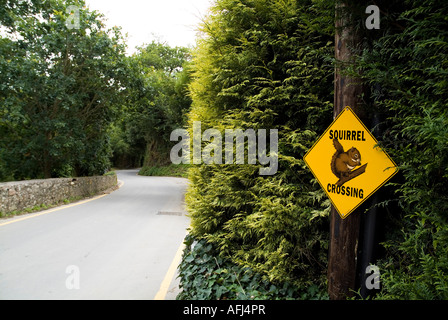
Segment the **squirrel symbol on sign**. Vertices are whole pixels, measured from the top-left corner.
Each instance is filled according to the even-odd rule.
[[[356,170],[354,170],[356,166],[361,166],[361,155],[358,149],[354,147],[350,148],[348,151],[344,151],[343,147],[337,138],[333,139],[333,144],[336,150],[336,151],[332,158],[331,163],[331,170],[333,173],[339,180],[336,184],[340,186],[346,182],[365,172],[366,164]]]

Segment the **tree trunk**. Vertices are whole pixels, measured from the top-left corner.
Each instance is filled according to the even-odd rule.
[[[332,205],[331,212],[329,257],[328,266],[328,291],[330,299],[335,300],[345,299],[353,295],[355,289],[357,265],[357,253],[360,223],[360,213],[357,209],[344,219],[341,218],[336,209]],[[336,14],[335,55],[338,65],[335,70],[334,93],[334,119],[346,106],[350,106],[357,115],[362,117],[360,108],[362,103],[361,96],[363,90],[360,79],[349,77],[343,74],[343,68],[349,63],[353,62],[353,56],[348,46],[357,42],[358,40],[353,28],[350,24],[350,16],[345,12],[341,16],[341,9],[347,8],[343,3],[336,6]]]
[[[46,132],[45,135],[46,142],[46,146],[43,151],[42,156],[42,162],[43,160],[42,166],[44,177],[45,178],[51,178],[52,172],[52,159],[49,150],[49,141],[51,140],[52,136],[50,132]]]

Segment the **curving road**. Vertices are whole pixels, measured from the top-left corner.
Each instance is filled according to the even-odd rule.
[[[184,194],[187,186],[187,179],[166,177],[143,177],[137,175],[137,170],[123,170],[117,172],[119,181],[125,182],[120,188],[108,195],[89,201],[77,203],[29,215],[0,220],[0,299],[145,299],[166,298],[165,292],[160,293],[161,286],[167,287],[172,279],[167,273],[172,267],[175,256],[179,256],[179,250],[189,224],[183,205]]]

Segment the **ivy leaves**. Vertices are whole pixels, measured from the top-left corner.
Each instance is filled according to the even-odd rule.
[[[186,246],[183,254],[182,263],[179,269],[179,276],[182,290],[177,297],[177,299],[184,300],[240,300],[277,299],[292,299],[297,292],[297,289],[289,283],[284,283],[283,286],[279,287],[269,282],[266,278],[248,268],[241,267],[224,258],[222,258],[212,244],[208,243],[204,240],[198,240],[191,236],[187,236],[185,240]]]

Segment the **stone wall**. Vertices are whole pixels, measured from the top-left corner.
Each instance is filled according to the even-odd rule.
[[[35,180],[19,181],[0,183],[0,214],[5,215],[14,211],[20,211],[42,205],[50,206],[59,204],[66,200],[85,198],[100,193],[117,185],[117,175],[108,175],[106,176],[83,177],[73,178],[59,178]]]

